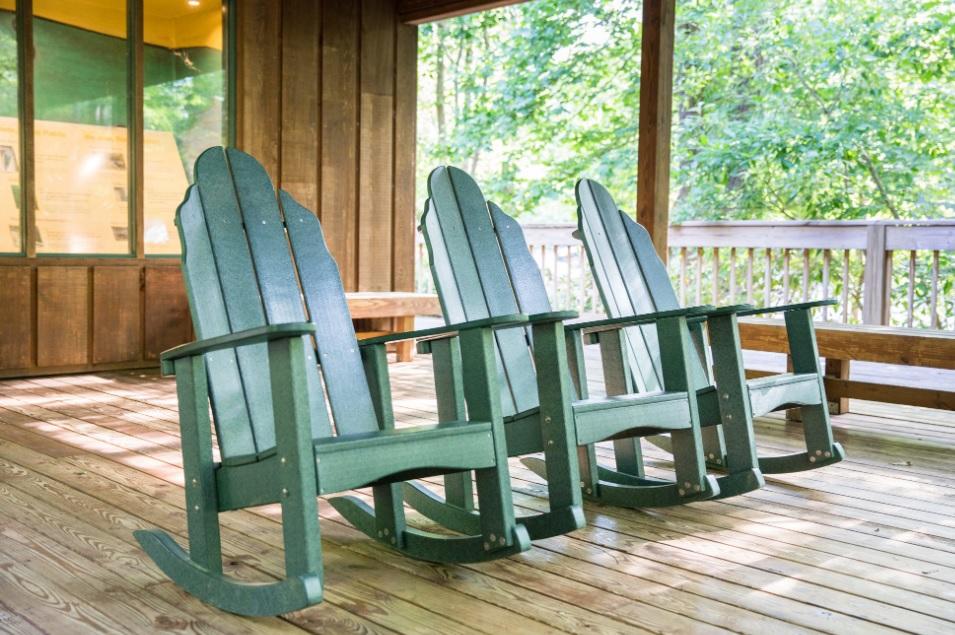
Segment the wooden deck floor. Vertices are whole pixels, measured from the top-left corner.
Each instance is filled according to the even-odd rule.
[[[189,631],[231,633],[297,632],[414,633],[707,633],[712,632],[953,633],[955,623],[955,417],[941,413],[861,403],[834,421],[851,459],[817,472],[768,478],[767,488],[738,498],[671,509],[639,511],[587,505],[588,527],[572,535],[543,541],[528,552],[501,562],[471,566],[438,566],[406,559],[370,542],[344,522],[324,500],[321,505],[328,597],[323,604],[279,619],[243,619],[216,611],[185,595],[161,575],[133,541],[133,529],[158,526],[184,536],[183,497],[174,383],[151,374],[113,373],[0,382],[0,632],[45,633]],[[266,578],[282,571],[278,509],[268,507],[223,515],[227,570],[236,576]],[[435,419],[428,364],[423,361],[392,367],[396,407],[406,423]],[[541,481],[516,461],[511,461],[516,503],[527,510],[544,505]],[[794,433],[776,418],[759,422],[762,445],[768,452],[795,448]],[[667,468],[665,455],[648,448],[656,470]]]

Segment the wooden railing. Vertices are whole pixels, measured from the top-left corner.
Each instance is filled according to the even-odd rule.
[[[918,221],[692,222],[669,227],[669,270],[682,304],[719,304],[746,303],[769,305],[832,297],[840,301],[836,307],[822,309],[821,320],[851,324],[860,323],[941,329],[955,329],[955,220]],[[575,225],[524,225],[527,242],[541,269],[553,306],[587,313],[603,312],[581,243],[572,237]],[[416,271],[419,291],[433,291],[425,247],[418,238]]]

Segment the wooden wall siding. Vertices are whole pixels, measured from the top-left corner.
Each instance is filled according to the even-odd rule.
[[[134,361],[142,358],[143,338],[143,314],[140,290],[142,273],[137,267],[103,266],[93,268],[92,273],[92,360],[93,364]]]
[[[11,267],[0,267],[0,326],[0,367],[27,367],[31,365],[34,345],[33,276],[31,268],[27,266],[15,266]]]
[[[91,287],[88,267],[53,266],[40,268],[37,272],[37,365],[50,367],[82,364],[88,360],[90,315],[91,309],[89,300]]]
[[[238,56],[237,145],[257,157],[279,184],[319,215],[329,246],[338,263],[347,290],[413,290],[414,200],[414,162],[417,29],[400,23],[395,0],[326,1],[296,0],[243,0],[237,6]]]
[[[0,339],[0,377],[141,367],[153,364],[161,351],[190,340],[192,336],[188,307],[178,264],[174,261],[103,260],[89,259],[34,259],[23,265],[0,265],[0,319],[3,323]]]
[[[145,269],[143,301],[144,307],[144,359],[157,361],[161,352],[193,338],[191,319],[182,275],[179,267],[150,267]]]
[[[415,206],[414,182],[417,28],[400,23],[395,0],[238,0],[236,14],[236,144],[257,157],[277,182],[319,215],[348,290],[413,290]],[[0,257],[0,377],[154,366],[160,352],[192,339],[191,321],[177,258]]]

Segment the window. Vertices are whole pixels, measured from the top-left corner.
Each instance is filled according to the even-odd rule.
[[[127,71],[126,8],[124,0],[90,0],[81,2],[35,2],[32,24],[35,51],[34,72],[34,109],[36,249],[38,253],[130,254],[127,137]]]
[[[34,0],[32,16],[19,16],[33,38],[35,56],[30,64],[17,55],[16,0],[0,0],[0,253],[114,255],[176,255],[180,250],[173,217],[190,179],[193,160],[205,147],[226,143],[226,83],[223,22],[230,0]],[[23,245],[24,208],[20,194],[21,170],[25,159],[34,197],[35,233],[31,245]],[[32,71],[32,113],[18,112],[18,104],[24,103],[16,78]],[[31,157],[20,157],[18,133],[26,116],[32,124],[34,144]],[[141,19],[143,38],[130,40],[127,33],[136,33]],[[138,122],[141,111],[143,130],[130,129],[130,122]],[[141,77],[142,93],[134,89]]]
[[[162,0],[144,0],[144,21],[144,242],[146,254],[179,254],[180,246],[174,223],[174,212],[192,175],[193,162],[206,147],[222,144],[225,118],[225,76],[223,62],[223,32],[221,4],[215,0],[195,0],[191,3]]]

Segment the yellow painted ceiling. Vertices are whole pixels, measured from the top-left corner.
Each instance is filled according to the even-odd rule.
[[[144,0],[144,39],[146,43],[172,49],[179,48],[205,47],[222,50],[222,0],[198,0],[198,6],[192,6],[185,0]],[[117,37],[126,37],[126,0],[33,0],[34,16]],[[10,4],[9,0],[0,0],[0,6]]]

